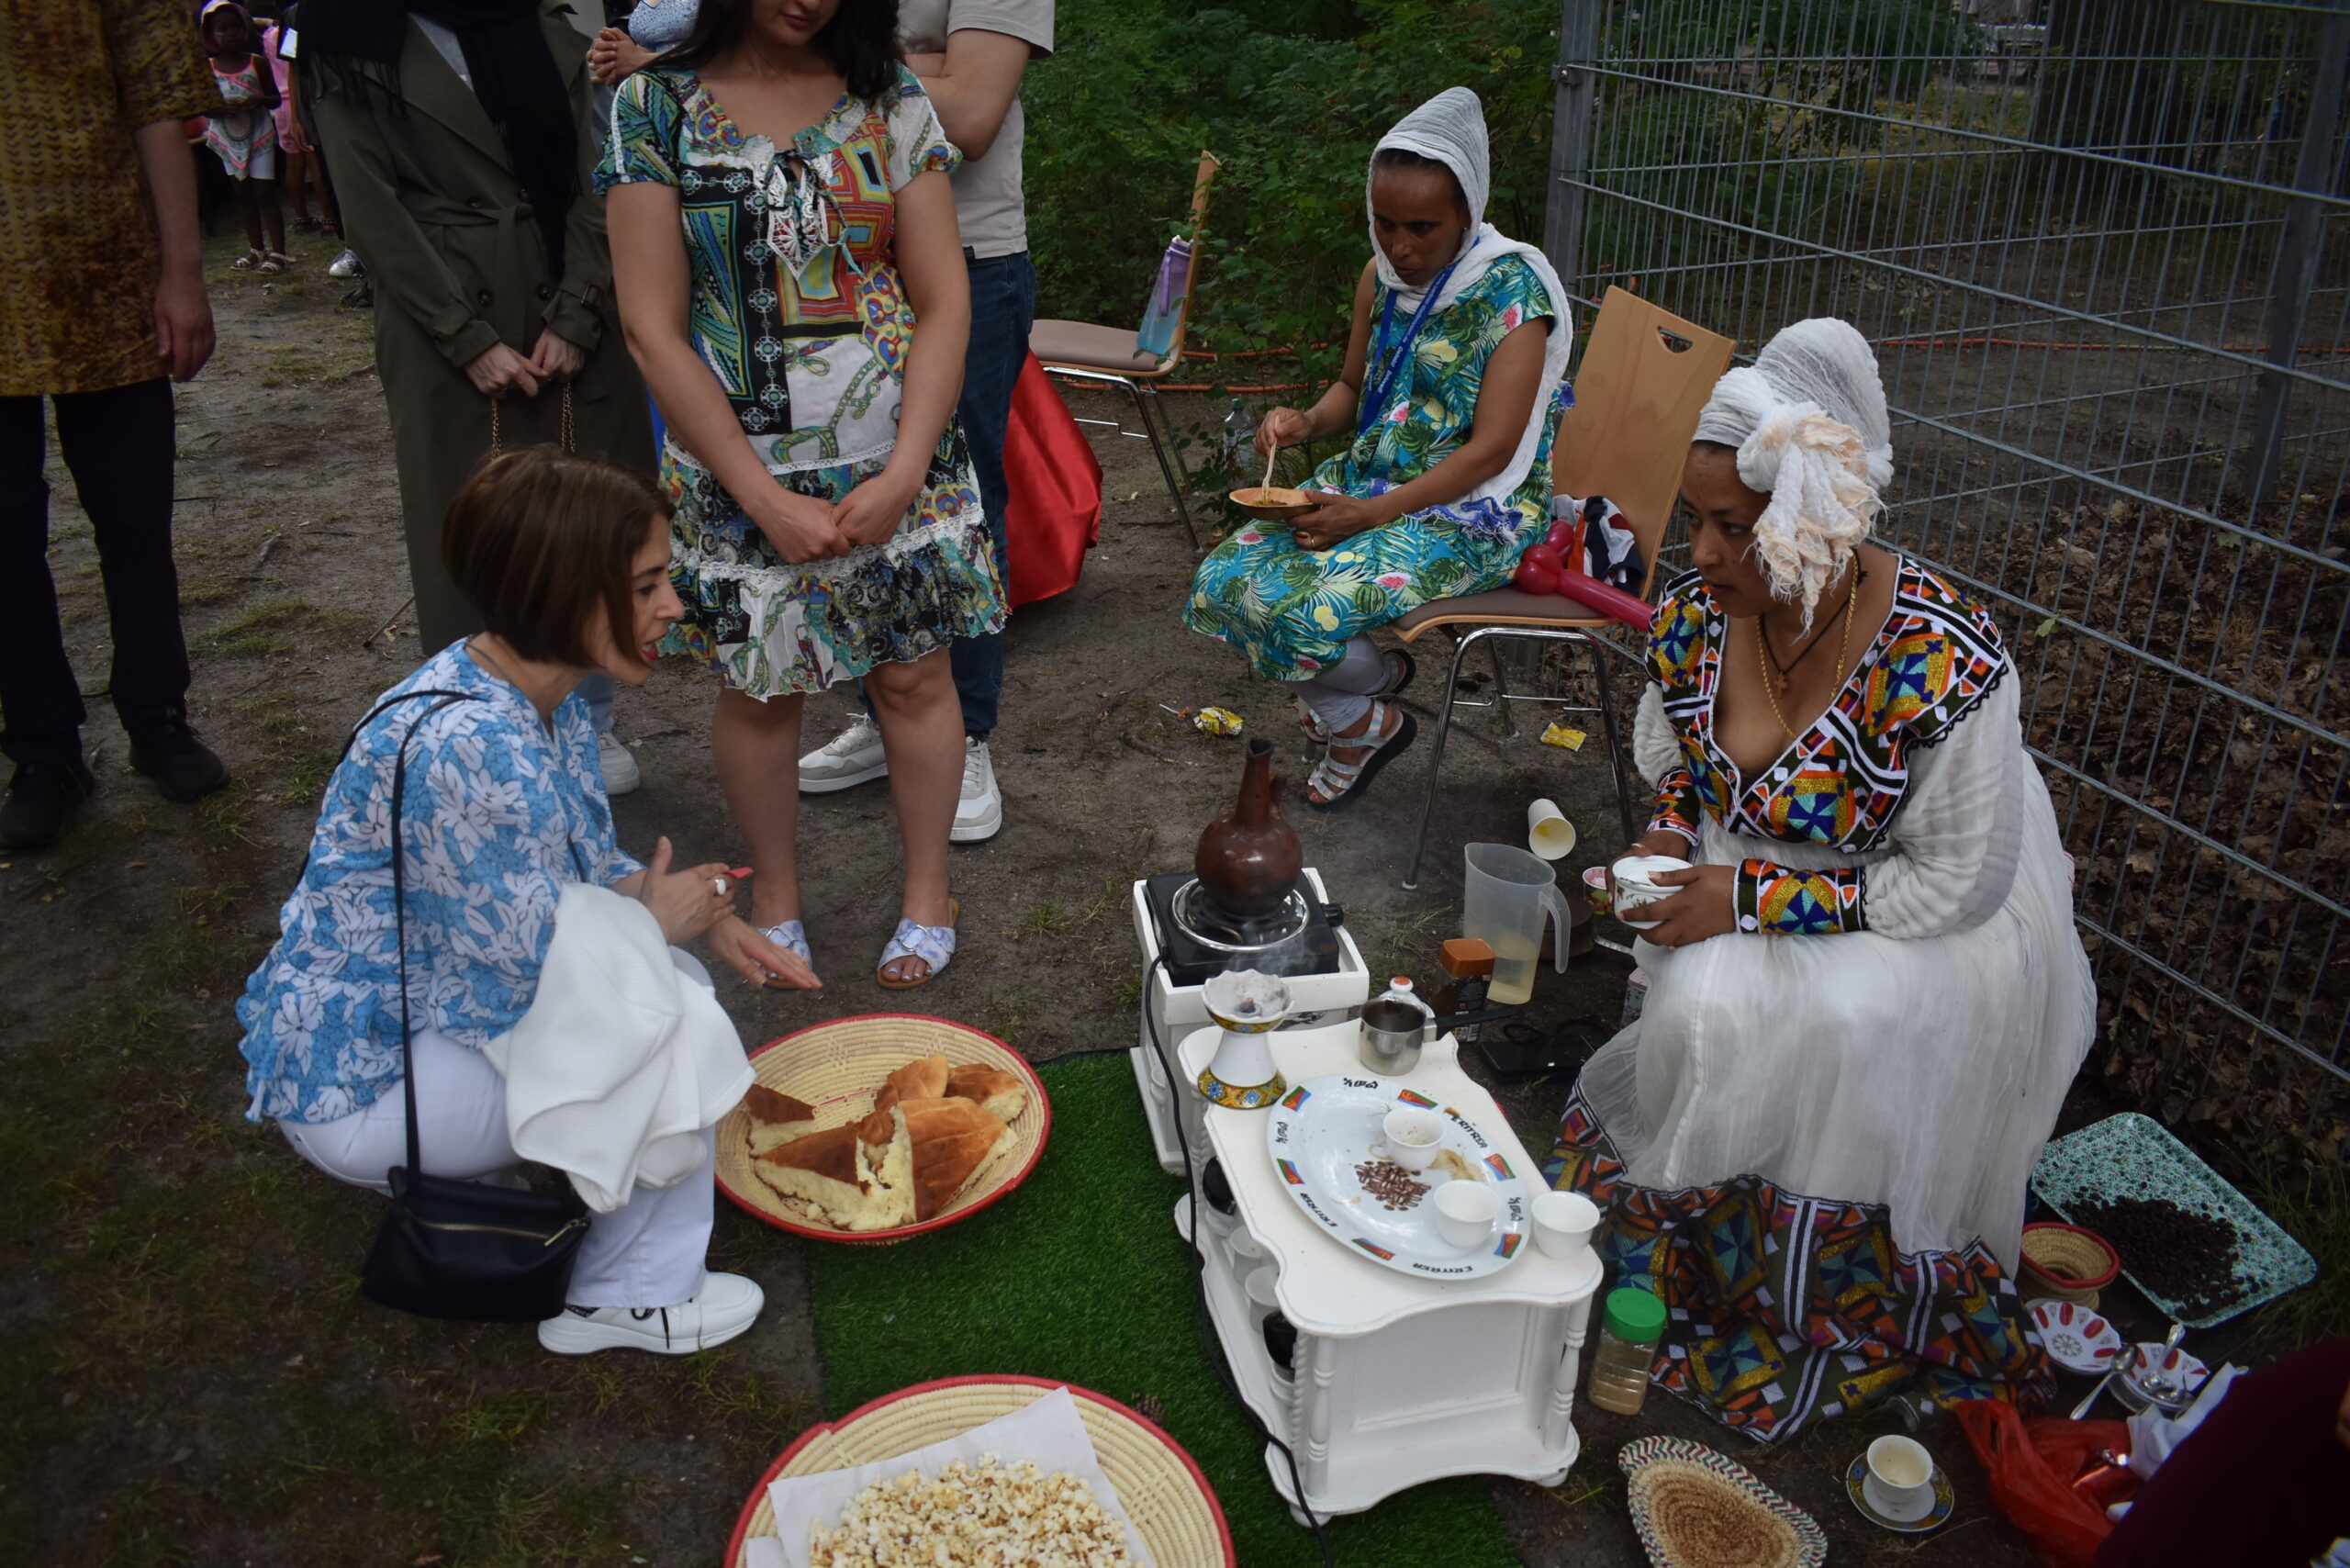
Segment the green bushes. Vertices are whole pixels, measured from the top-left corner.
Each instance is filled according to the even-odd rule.
[[[1361,191],[1367,158],[1378,136],[1410,108],[1449,85],[1469,85],[1483,98],[1493,148],[1494,192],[1487,218],[1512,236],[1539,242],[1551,115],[1548,68],[1556,52],[1557,0],[1226,0],[1221,6],[1178,0],[1060,0],[1057,58],[1031,69],[1023,93],[1029,118],[1025,174],[1031,241],[1040,272],[1039,314],[1121,324],[1138,319],[1164,244],[1185,226],[1193,167],[1203,147],[1222,159],[1192,315],[1195,344],[1222,350],[1329,343],[1308,362],[1308,373],[1327,375],[1341,350],[1354,279],[1370,256]]]

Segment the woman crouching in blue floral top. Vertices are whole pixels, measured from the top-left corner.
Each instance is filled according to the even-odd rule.
[[[453,502],[443,539],[444,564],[487,630],[434,655],[375,707],[330,783],[303,876],[281,913],[281,935],[239,1002],[252,1119],[274,1118],[297,1151],[330,1176],[386,1192],[388,1169],[405,1163],[400,989],[391,843],[393,770],[406,745],[405,783],[399,815],[405,860],[408,999],[420,1139],[429,1173],[467,1179],[513,1169],[503,1081],[481,1050],[515,1026],[534,1000],[563,885],[587,881],[642,900],[672,944],[706,935],[711,953],[754,982],[818,983],[807,965],[737,919],[721,864],[671,872],[666,838],[646,868],[619,849],[589,714],[574,688],[592,672],[641,687],[653,670],[652,650],[682,612],[669,581],[668,508],[648,478],[614,465],[537,448],[491,459]],[[595,1217],[576,1258],[566,1313],[540,1326],[542,1343],[565,1354],[626,1345],[685,1354],[747,1329],[763,1302],[751,1280],[703,1271],[714,1191],[709,1167]],[[679,953],[679,966],[708,985],[707,972]]]

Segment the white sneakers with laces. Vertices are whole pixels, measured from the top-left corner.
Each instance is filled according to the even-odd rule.
[[[879,731],[871,715],[860,709],[847,727],[833,740],[800,758],[799,788],[801,793],[823,793],[845,790],[888,775],[889,767]]]
[[[762,1288],[745,1276],[706,1271],[701,1290],[685,1303],[652,1308],[573,1306],[539,1325],[538,1335],[543,1348],[557,1354],[582,1355],[610,1349],[637,1349],[658,1354],[685,1355],[724,1343],[749,1329],[765,1304]]]
[[[988,741],[967,736],[965,766],[957,812],[949,842],[962,844],[983,842],[1000,834],[1003,824],[1002,799],[995,777]]]
[[[608,796],[621,796],[636,790],[642,783],[641,768],[631,749],[610,731],[604,731],[598,734],[599,756]]]

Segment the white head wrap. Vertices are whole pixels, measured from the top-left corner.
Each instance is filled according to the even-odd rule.
[[[1822,591],[1869,532],[1892,472],[1889,415],[1874,353],[1858,330],[1841,319],[1818,317],[1792,324],[1769,340],[1751,367],[1735,368],[1722,375],[1700,415],[1693,439],[1735,447],[1740,478],[1772,498],[1753,528],[1755,546],[1774,596],[1785,603],[1801,600],[1806,629]]]
[[[1549,414],[1550,399],[1565,375],[1572,338],[1568,297],[1553,267],[1539,248],[1508,239],[1482,219],[1490,191],[1488,140],[1481,102],[1472,89],[1453,86],[1405,115],[1375,146],[1370,175],[1377,174],[1377,153],[1393,148],[1438,161],[1453,173],[1465,197],[1471,220],[1461,248],[1431,311],[1443,311],[1494,263],[1507,256],[1519,255],[1542,282],[1556,313],[1546,341],[1543,371],[1531,418],[1508,465],[1500,473],[1458,499],[1460,503],[1511,495],[1527,478]],[[1381,284],[1394,294],[1396,311],[1408,319],[1423,303],[1425,288],[1405,285],[1380,245],[1366,177],[1366,213],[1376,274]]]

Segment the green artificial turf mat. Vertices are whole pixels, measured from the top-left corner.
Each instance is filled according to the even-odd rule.
[[[1162,1402],[1165,1428],[1192,1453],[1216,1490],[1244,1568],[1319,1568],[1314,1537],[1292,1520],[1265,1472],[1263,1438],[1203,1357],[1191,1253],[1169,1222],[1183,1182],[1158,1169],[1130,1066],[1123,1056],[1092,1057],[1042,1069],[1054,1116],[1045,1157],[1020,1189],[967,1222],[892,1248],[812,1246],[809,1271],[826,1413],[834,1417],[909,1384],[946,1376],[1013,1373],[1063,1380],[1130,1404],[1147,1394]],[[1467,1477],[1423,1485],[1329,1526],[1341,1568],[1507,1568],[1517,1561],[1483,1479]]]

